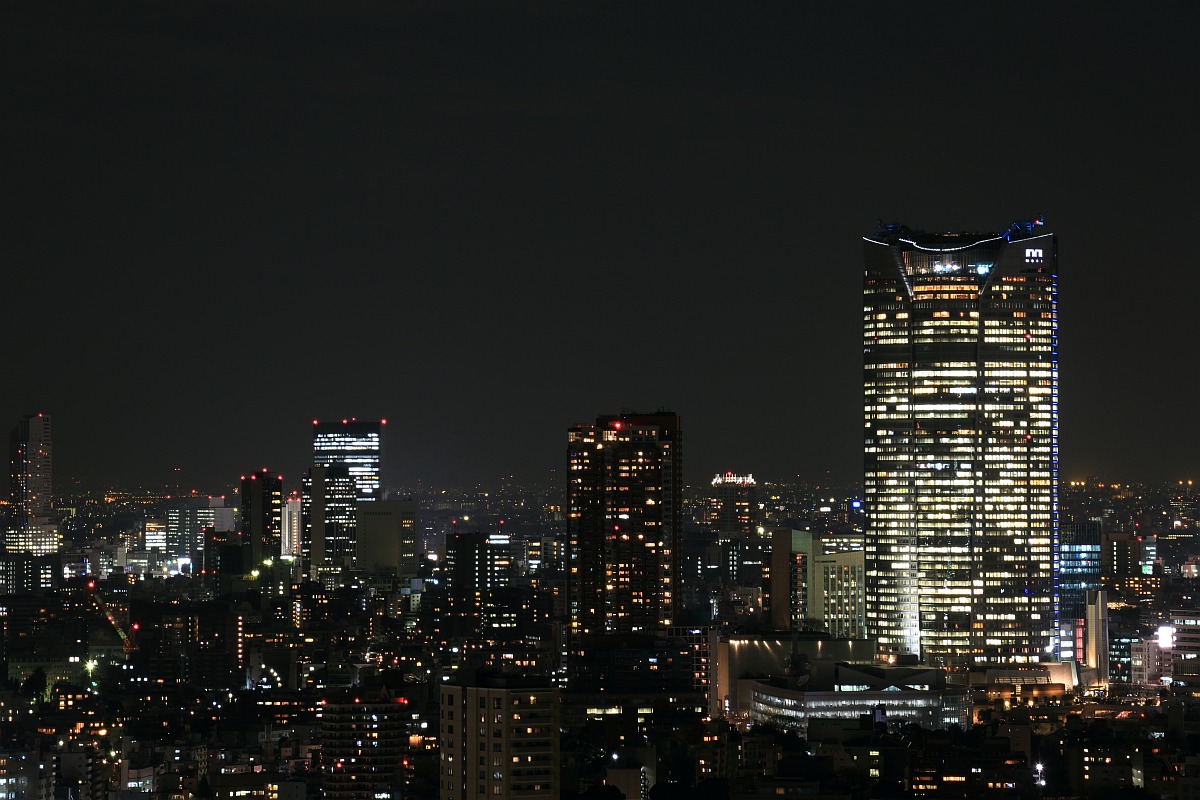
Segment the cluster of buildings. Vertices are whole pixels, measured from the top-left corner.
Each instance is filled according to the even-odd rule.
[[[390,492],[380,467],[386,420],[313,421],[311,465],[296,490],[269,468],[244,474],[236,497],[110,495],[94,502],[53,502],[50,416],[21,419],[12,434],[11,487],[0,566],[0,647],[9,688],[0,693],[0,795],[45,798],[218,797],[481,800],[485,797],[558,798],[610,785],[628,797],[699,784],[742,795],[983,797],[1087,794],[1093,780],[1180,794],[1189,785],[1190,687],[1200,684],[1200,598],[1193,598],[1196,497],[1183,485],[1160,510],[1095,485],[1059,486],[1056,239],[1032,219],[995,234],[925,233],[891,225],[864,239],[864,478],[857,490],[799,489],[722,471],[703,489],[685,486],[683,419],[672,411],[610,413],[567,430],[564,487],[520,500]],[[1104,767],[1091,760],[1090,737],[1106,742]]]

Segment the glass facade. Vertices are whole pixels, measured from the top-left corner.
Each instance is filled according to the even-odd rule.
[[[1007,234],[925,234],[896,226],[864,240],[864,408],[867,628],[886,654],[917,654],[924,662],[952,667],[1054,660],[1058,457],[1057,277],[1055,236],[1014,225]]]
[[[334,422],[313,422],[313,466],[326,467],[336,464],[344,464],[355,482],[357,499],[370,501],[383,499],[381,495],[381,440],[382,428],[386,421],[371,421],[352,419],[345,419]]]
[[[1059,655],[1062,660],[1077,660],[1084,661],[1088,595],[1101,588],[1101,527],[1099,522],[1064,523],[1060,528],[1059,563],[1057,586],[1059,633]]]

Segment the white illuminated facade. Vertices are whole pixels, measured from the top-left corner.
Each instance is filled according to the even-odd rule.
[[[281,553],[286,556],[298,556],[301,550],[302,516],[302,500],[299,492],[293,491],[289,497],[284,501],[281,546]]]
[[[1037,231],[1040,220],[1014,224],[1003,234],[926,234],[895,226],[864,240],[864,407],[867,629],[885,655],[916,654],[924,663],[954,666],[1054,661],[1058,458],[1057,274],[1055,236]]]
[[[381,500],[381,436],[386,420],[374,421],[351,419],[329,422],[313,421],[313,467],[328,467],[338,464],[345,465],[355,483],[357,499],[367,501]]]

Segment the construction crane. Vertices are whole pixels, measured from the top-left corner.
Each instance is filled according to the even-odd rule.
[[[107,619],[122,640],[123,649],[127,656],[138,649],[137,645],[133,637],[125,631],[104,600],[101,593],[97,587],[95,581],[89,581],[87,586],[90,591],[90,597],[97,608]],[[139,628],[138,623],[133,623],[130,627],[130,633],[134,635]]]

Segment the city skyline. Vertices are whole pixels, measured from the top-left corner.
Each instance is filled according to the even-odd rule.
[[[1019,16],[947,5],[920,14],[881,5],[865,16],[853,8],[603,6],[299,8],[271,1],[252,10],[204,6],[156,8],[117,4],[100,15],[83,3],[16,9],[10,164],[17,207],[3,332],[10,364],[0,419],[41,412],[54,415],[56,490],[110,484],[229,491],[243,471],[267,465],[295,487],[308,463],[311,419],[388,418],[385,471],[390,485],[497,485],[501,477],[562,485],[563,431],[617,408],[677,410],[690,430],[686,482],[696,487],[726,469],[770,480],[857,482],[862,466],[859,438],[859,242],[882,220],[944,230],[990,230],[1041,213],[1063,243],[1062,477],[1156,482],[1194,477],[1194,352],[1187,272],[1191,207],[1180,198],[1197,176],[1189,145],[1200,131],[1174,87],[1196,75],[1183,27],[1106,8],[1035,8]],[[745,422],[771,419],[768,434]]]

